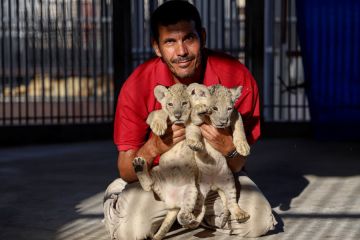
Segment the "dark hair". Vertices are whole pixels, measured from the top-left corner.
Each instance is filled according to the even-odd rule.
[[[166,26],[170,25],[175,24],[183,20],[188,21],[194,21],[196,30],[201,38],[202,24],[200,15],[196,7],[190,3],[186,1],[180,0],[171,0],[173,1],[168,1],[159,6],[151,15],[151,30],[152,36],[157,42],[159,39],[159,33],[158,29],[159,25]]]

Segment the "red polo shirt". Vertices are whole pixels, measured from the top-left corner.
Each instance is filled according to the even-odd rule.
[[[171,73],[166,64],[162,62],[160,58],[154,58],[137,67],[124,84],[119,95],[116,109],[114,127],[114,141],[119,151],[123,151],[131,149],[138,149],[144,144],[148,137],[150,132],[146,120],[150,112],[161,108],[154,95],[153,89],[158,85],[170,86],[175,84]],[[221,84],[226,87],[243,86],[241,95],[235,104],[235,108],[239,111],[243,119],[246,134],[249,144],[253,144],[260,136],[260,124],[259,97],[257,85],[251,74],[244,65],[237,60],[227,55],[207,50],[207,62],[203,84],[208,86],[216,84]]]

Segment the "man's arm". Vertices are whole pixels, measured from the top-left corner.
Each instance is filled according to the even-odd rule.
[[[203,124],[200,128],[203,136],[209,143],[212,147],[218,151],[224,156],[228,155],[227,154],[235,149],[235,147],[233,143],[233,138],[230,129],[218,129],[212,126],[207,124]],[[246,157],[239,155],[233,158],[228,158],[227,161],[228,165],[232,172],[239,172],[244,166],[246,162]]]
[[[118,155],[118,159],[117,163],[120,176],[124,181],[129,182],[133,182],[138,180],[132,165],[132,160],[136,157],[143,157],[147,162],[148,166],[152,166],[153,161],[157,156],[162,154],[170,149],[174,145],[179,142],[185,139],[185,130],[184,126],[180,125],[173,125],[169,126],[164,135],[160,137],[153,134],[141,148],[137,149],[132,149],[125,151],[120,151]]]

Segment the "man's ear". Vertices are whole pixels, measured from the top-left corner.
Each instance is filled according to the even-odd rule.
[[[201,44],[202,46],[200,47],[204,48],[206,44],[206,32],[205,28],[202,28],[201,34],[200,38],[201,36]]]
[[[152,46],[155,52],[155,53],[158,57],[162,57],[162,55],[160,51],[158,42],[154,39],[152,37]]]

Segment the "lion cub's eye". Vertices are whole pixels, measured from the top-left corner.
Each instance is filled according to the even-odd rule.
[[[213,110],[216,111],[219,109],[216,107],[212,107]]]
[[[173,103],[168,103],[168,106],[173,106]]]
[[[187,102],[182,102],[183,107],[184,106],[187,105]]]

